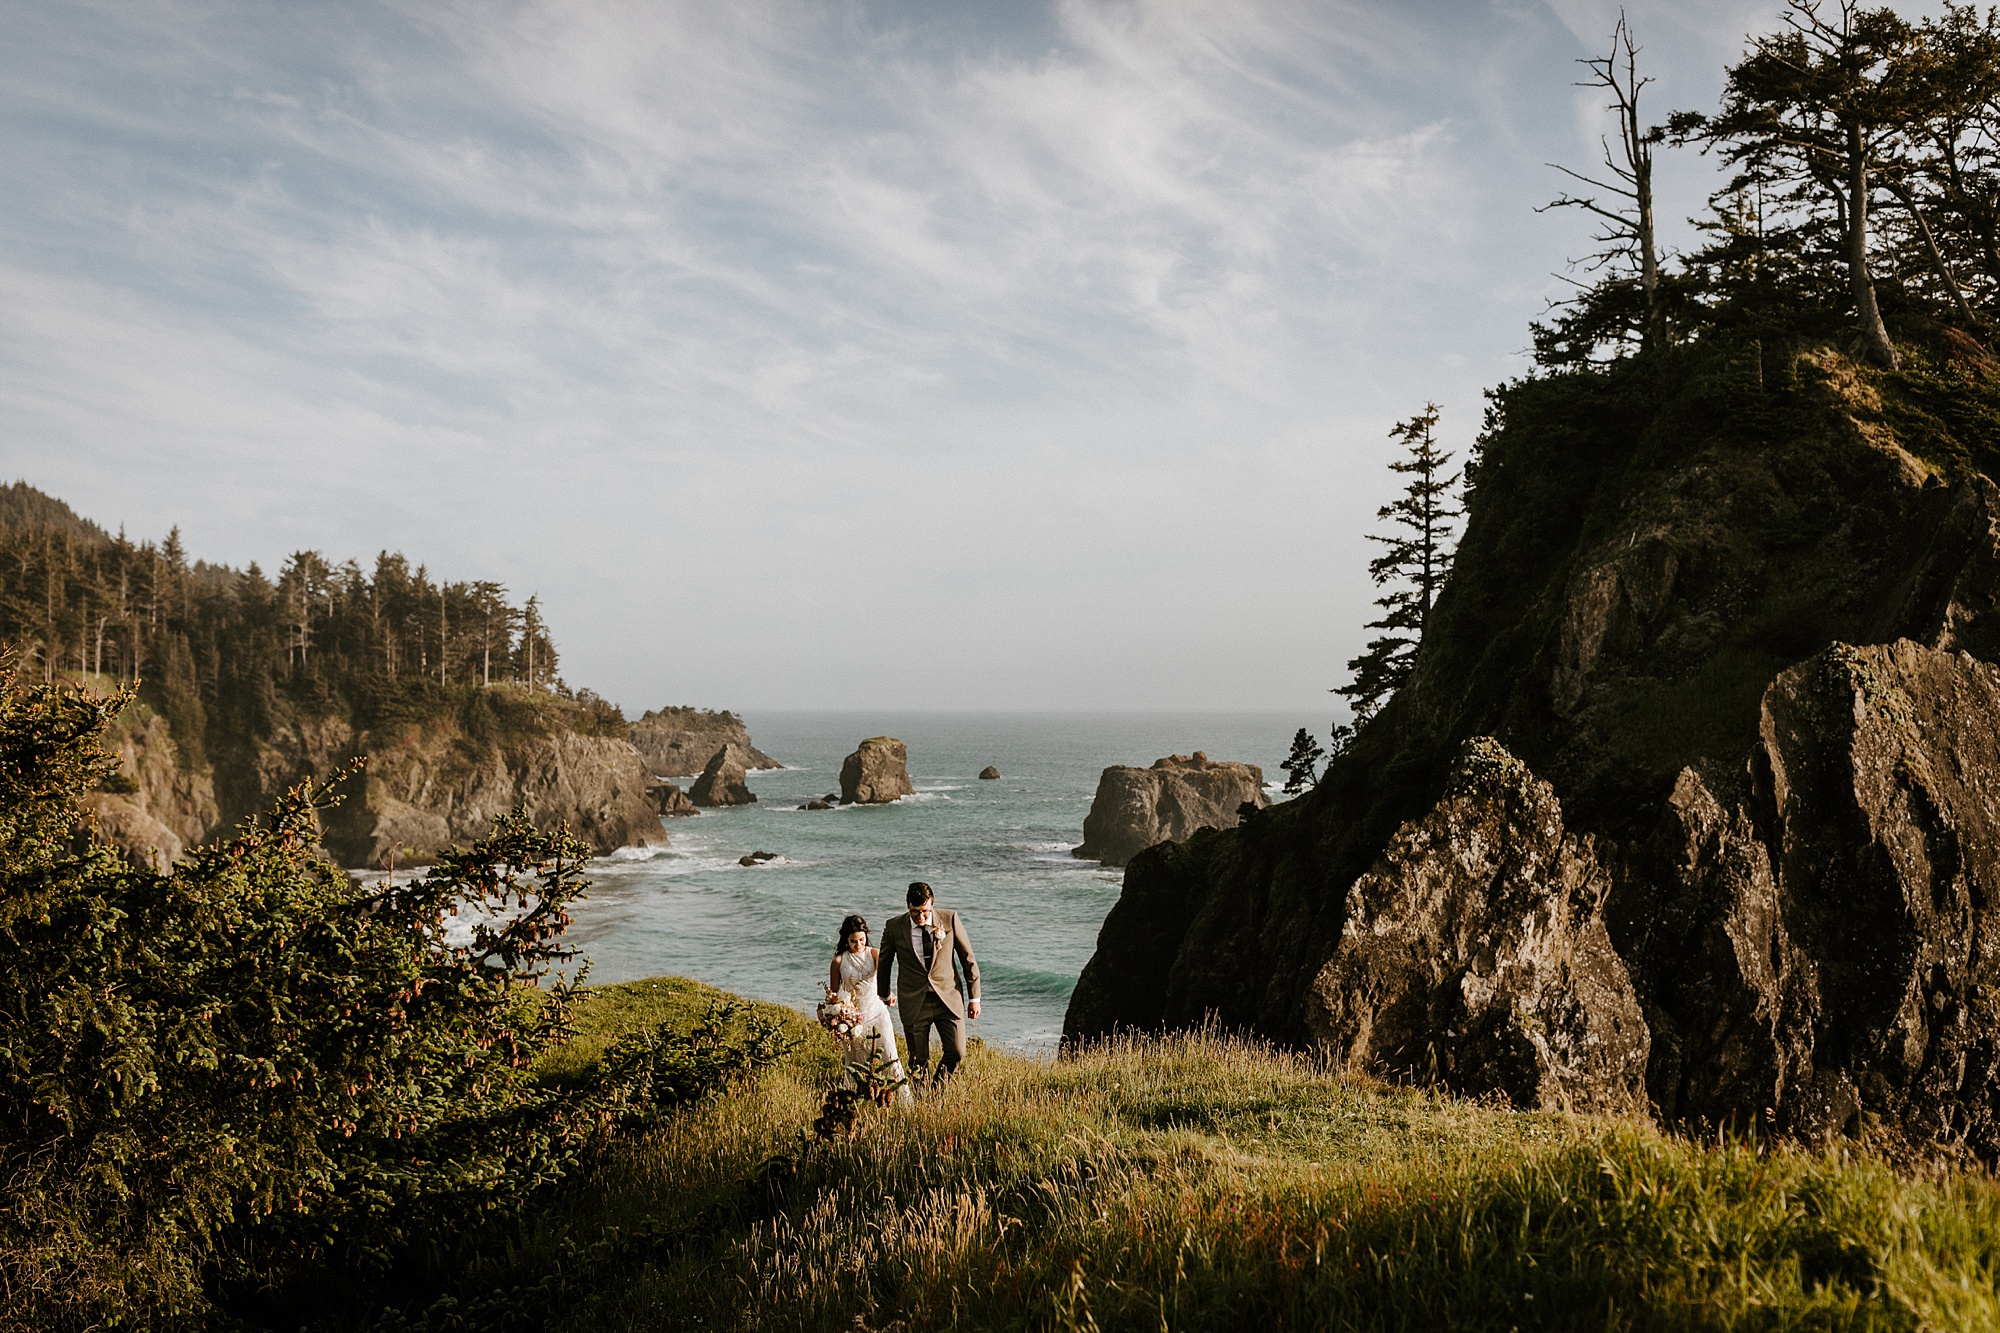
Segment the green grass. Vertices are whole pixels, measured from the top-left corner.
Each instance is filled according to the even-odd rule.
[[[2000,1190],[1982,1174],[1910,1178],[1866,1157],[1817,1155],[1775,1145],[1689,1143],[1632,1123],[1503,1109],[1355,1082],[1312,1061],[1207,1034],[1117,1044],[1056,1065],[977,1049],[957,1082],[913,1109],[870,1112],[853,1139],[817,1144],[804,1135],[834,1068],[824,1039],[755,1084],[733,1089],[625,1146],[512,1247],[510,1261],[531,1273],[560,1272],[567,1292],[554,1326],[582,1330],[698,1328],[755,1330],[1082,1329],[1980,1329],[2000,1327]],[[696,1012],[714,992],[665,978],[601,991],[582,1043],[604,1044],[622,1022]]]
[[[746,1005],[751,1013],[777,1021],[790,1036],[804,1043],[788,1065],[796,1077],[831,1078],[838,1074],[838,1059],[815,1022],[780,1005],[743,1001],[728,993],[682,977],[659,977],[592,988],[580,996],[575,1012],[576,1034],[569,1043],[538,1060],[534,1070],[538,1077],[553,1083],[570,1082],[594,1068],[605,1050],[622,1035],[667,1023],[685,1031],[714,1004],[732,1000]]]

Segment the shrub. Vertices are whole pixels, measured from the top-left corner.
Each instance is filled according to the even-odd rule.
[[[77,801],[117,770],[98,737],[131,696],[102,700],[52,685],[21,689],[0,663],[0,998],[0,1293],[6,1321],[37,1327],[165,1323],[253,1293],[283,1303],[339,1274],[336,1286],[384,1273],[419,1241],[433,1247],[474,1222],[511,1212],[583,1163],[610,1134],[774,1057],[775,1039],[760,1029],[724,1038],[727,1015],[680,1039],[656,1031],[626,1039],[586,1077],[563,1083],[535,1079],[530,1066],[568,1034],[575,983],[553,974],[589,850],[563,830],[544,834],[519,817],[500,818],[489,837],[411,882],[356,886],[317,855],[317,817],[331,785],[303,785],[229,843],[198,849],[167,874],[135,869],[94,841]]]

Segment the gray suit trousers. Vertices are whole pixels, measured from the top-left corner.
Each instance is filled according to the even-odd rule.
[[[903,1006],[902,1020],[907,1044],[911,1077],[915,1083],[940,1082],[952,1075],[964,1057],[966,1049],[965,1022],[933,991],[926,991],[917,1003]],[[930,1076],[929,1063],[931,1030],[935,1026],[943,1056],[934,1079]]]

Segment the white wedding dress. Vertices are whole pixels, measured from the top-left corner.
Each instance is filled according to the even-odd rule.
[[[860,1025],[846,1043],[845,1063],[878,1068],[891,1081],[903,1080],[904,1076],[894,1037],[890,1010],[877,993],[874,981],[878,967],[876,959],[865,949],[857,952],[842,954],[839,959],[840,989],[845,999],[861,1016]],[[905,1081],[895,1094],[898,1102],[909,1103],[914,1095]],[[856,1087],[855,1076],[850,1071],[845,1080],[847,1086]]]

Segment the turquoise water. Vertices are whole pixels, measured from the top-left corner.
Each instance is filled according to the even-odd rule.
[[[750,775],[757,805],[667,821],[672,844],[664,851],[623,853],[593,863],[594,889],[575,911],[570,938],[591,959],[593,983],[662,974],[685,975],[755,998],[809,1010],[819,999],[839,921],[851,911],[865,915],[878,937],[913,879],[932,883],[940,904],[961,913],[981,965],[985,1005],[971,1033],[991,1043],[1038,1051],[1054,1047],[1071,990],[1119,893],[1123,873],[1070,857],[1102,769],[1201,749],[1211,757],[1259,763],[1271,785],[1301,719],[1292,714],[965,714],[767,713],[746,718],[757,746],[789,767]],[[906,742],[915,796],[887,806],[800,811],[801,802],[836,791],[841,761],[863,737],[888,734]],[[778,858],[751,869],[737,858],[760,849]],[[975,778],[989,763],[1004,774],[998,781]]]

